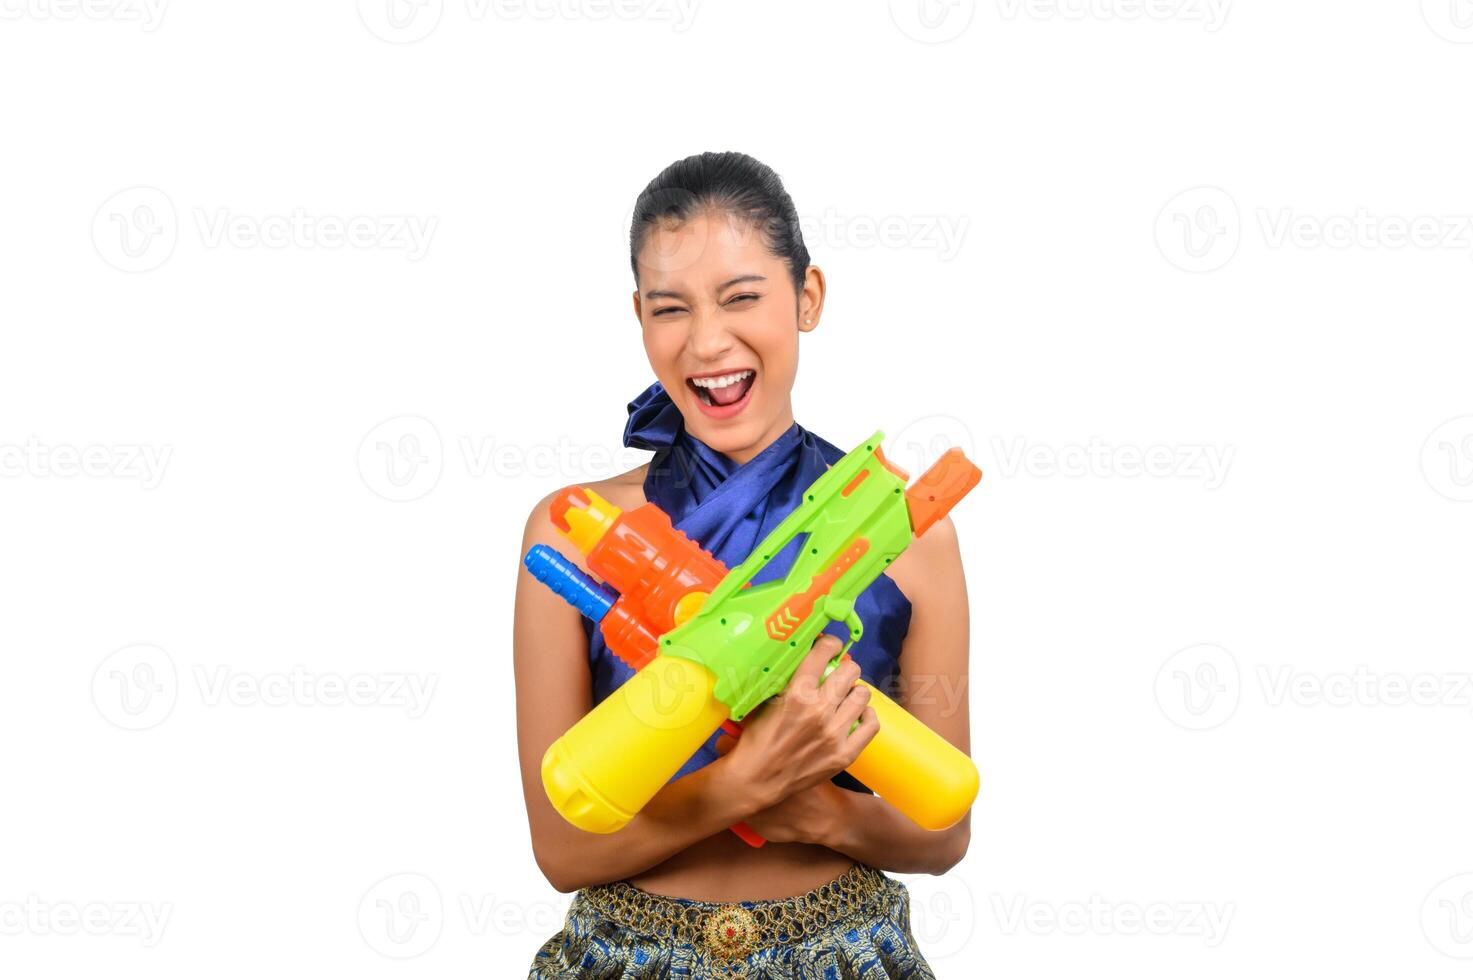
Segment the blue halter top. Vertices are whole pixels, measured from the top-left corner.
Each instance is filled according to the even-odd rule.
[[[675,526],[731,568],[745,560],[760,541],[797,506],[805,489],[845,452],[796,424],[747,463],[740,465],[687,433],[680,412],[658,381],[631,401],[623,445],[655,451],[644,482],[645,497],[668,514]],[[861,666],[862,678],[879,688],[890,692],[911,615],[911,603],[887,575],[882,574],[859,597],[854,607],[865,625],[864,636],[849,649],[850,657]],[[582,619],[589,641],[593,704],[597,704],[628,679],[633,672],[609,650],[590,620]],[[671,779],[686,775],[717,759],[715,733]],[[863,784],[841,772],[834,782],[851,789],[864,790]],[[824,631],[847,640],[847,628],[832,622]],[[752,580],[759,583],[777,575],[777,568],[759,575]]]

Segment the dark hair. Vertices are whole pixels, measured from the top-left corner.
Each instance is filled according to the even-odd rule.
[[[752,157],[741,152],[705,152],[687,157],[668,166],[646,186],[635,203],[630,234],[631,266],[638,281],[637,257],[650,228],[663,217],[681,221],[706,208],[743,217],[761,232],[771,253],[786,260],[796,291],[801,293],[810,259],[802,235],[797,212],[776,171]]]

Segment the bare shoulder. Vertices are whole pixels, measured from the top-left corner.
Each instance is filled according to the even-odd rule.
[[[913,602],[934,590],[931,586],[937,577],[956,574],[960,565],[959,543],[955,526],[950,517],[946,516],[937,521],[922,535],[913,539],[909,547],[885,570],[905,596]]]

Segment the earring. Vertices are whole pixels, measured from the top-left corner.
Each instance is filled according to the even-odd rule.
[[[811,324],[812,322],[811,318],[805,318],[805,323],[807,323]]]

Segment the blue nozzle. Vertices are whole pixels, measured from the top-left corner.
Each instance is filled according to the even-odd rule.
[[[532,575],[551,589],[593,622],[598,623],[605,617],[618,597],[614,591],[598,583],[557,550],[543,544],[533,545],[523,560]]]

